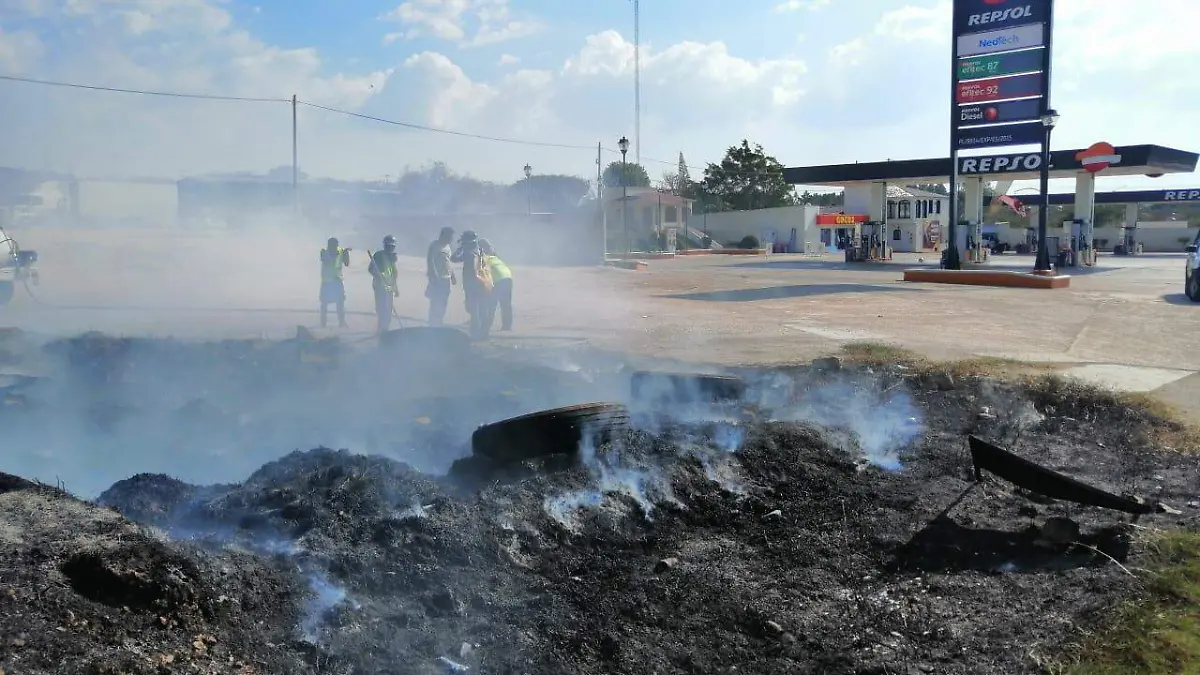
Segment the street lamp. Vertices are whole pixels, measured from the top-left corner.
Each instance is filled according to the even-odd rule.
[[[626,137],[622,136],[618,142],[618,147],[622,157],[621,164],[622,209],[622,228],[625,254],[628,258],[629,250],[629,246],[627,222],[627,171],[626,158],[630,143]]]
[[[1047,220],[1049,201],[1049,180],[1051,156],[1050,145],[1052,131],[1059,119],[1059,114],[1053,109],[1047,109],[1040,119],[1044,129],[1044,133],[1040,171],[1040,190],[1041,194],[1038,218],[1038,239],[1034,270],[1035,273],[1047,273],[1051,272],[1050,254],[1046,245],[1048,232]]]
[[[523,168],[524,173],[527,185],[527,215],[531,215],[532,211],[532,188],[531,183],[532,167],[527,163]]]

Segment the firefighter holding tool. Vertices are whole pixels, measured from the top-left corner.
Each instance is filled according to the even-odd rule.
[[[378,331],[381,335],[389,329],[394,311],[394,298],[398,296],[397,279],[397,265],[396,239],[391,235],[386,235],[383,240],[383,249],[372,253],[368,270],[372,277],[375,305],[378,321]]]
[[[327,247],[320,251],[321,275],[320,300],[321,305],[320,316],[321,327],[327,326],[327,312],[329,303],[336,304],[339,326],[343,328],[348,326],[345,317],[345,294],[343,269],[349,265],[349,255],[351,248],[340,248],[338,238],[328,238]]]

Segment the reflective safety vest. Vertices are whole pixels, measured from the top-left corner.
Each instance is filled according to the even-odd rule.
[[[338,281],[343,280],[343,262],[345,254],[345,249],[339,247],[334,255],[331,256],[328,249],[321,249],[321,274],[323,282]]]
[[[498,281],[504,279],[511,279],[512,275],[511,271],[504,262],[495,255],[486,256],[486,261],[490,268],[493,279],[493,281]]]
[[[372,262],[378,275],[374,278],[375,285],[381,283],[389,290],[394,289],[398,274],[396,269],[395,262],[391,260],[386,251],[380,250],[373,255]]]

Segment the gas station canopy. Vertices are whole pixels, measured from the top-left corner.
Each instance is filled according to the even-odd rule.
[[[952,170],[951,158],[941,158],[784,168],[784,180],[793,185],[845,186],[876,182],[905,183],[946,183]],[[1142,175],[1157,177],[1166,174],[1195,172],[1200,154],[1154,145],[1136,145],[1115,147],[1117,162],[1110,162],[1102,172],[1103,176],[1123,176]],[[959,156],[959,176],[984,177],[989,179],[1028,180],[1038,179],[1042,160],[1040,151],[994,155]],[[1050,179],[1074,178],[1084,171],[1082,161],[1086,149],[1055,151],[1051,153]]]
[[[1200,186],[1192,188],[1177,188],[1161,190],[1117,191],[1103,192],[1096,192],[1094,196],[1094,204],[1148,204],[1153,203],[1200,202]],[[1075,193],[1052,193],[1048,195],[1048,205],[1069,205],[1075,202],[1076,197]],[[1041,195],[1031,193],[1012,195],[1024,203],[1034,205],[1041,204]],[[989,206],[995,198],[988,196],[984,196],[984,205]]]

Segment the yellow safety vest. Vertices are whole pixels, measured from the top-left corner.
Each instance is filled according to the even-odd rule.
[[[321,249],[321,259],[322,265],[321,270],[323,282],[339,281],[343,280],[343,262],[345,249],[339,247],[335,255],[331,257],[328,249]]]
[[[379,276],[374,280],[376,284],[381,283],[390,290],[394,288],[397,279],[398,273],[394,262],[390,259],[385,251],[379,250],[372,257],[372,261]]]
[[[504,279],[511,279],[512,275],[511,271],[506,264],[501,261],[497,256],[494,255],[485,257],[491,270],[492,276],[494,281]]]

